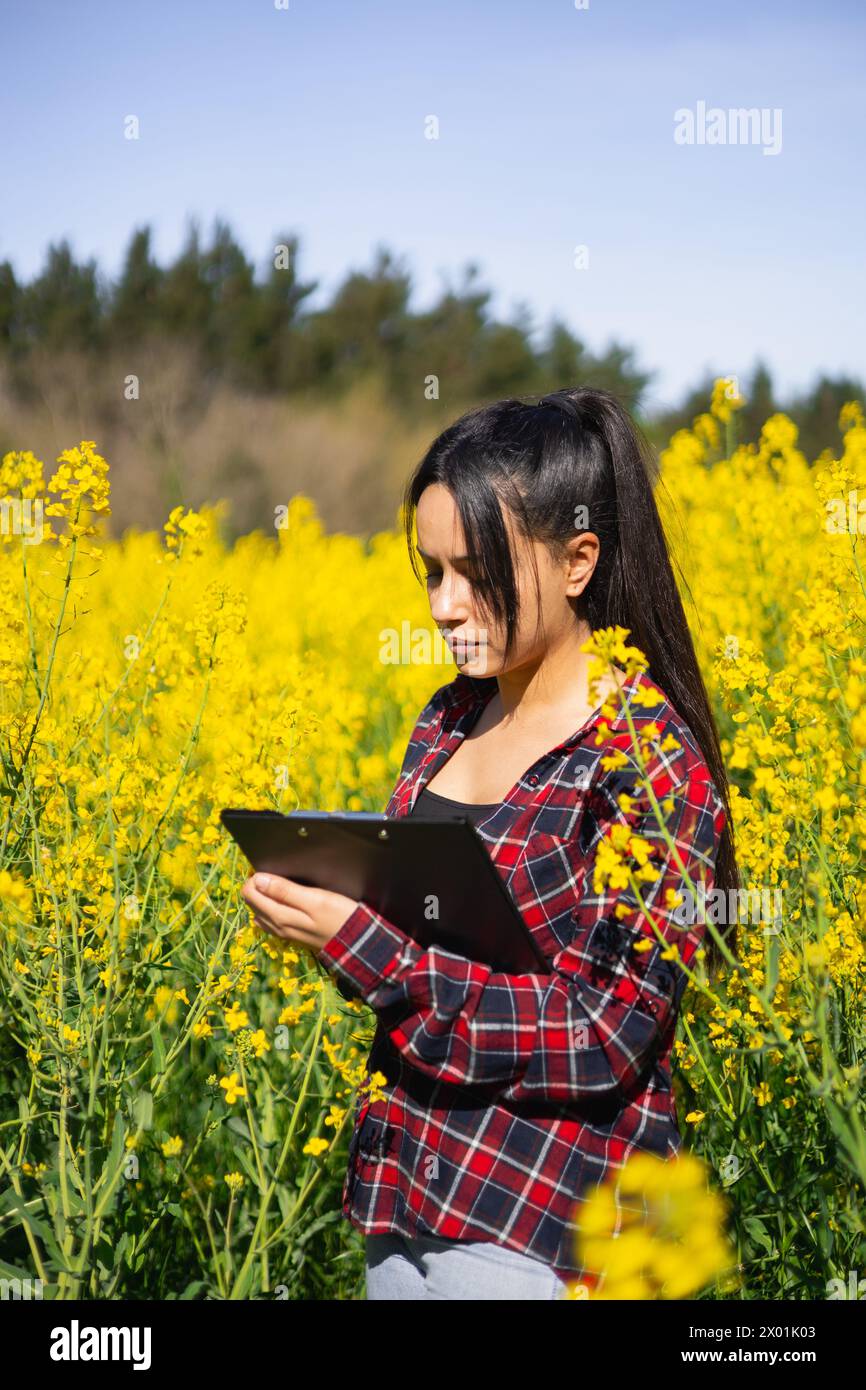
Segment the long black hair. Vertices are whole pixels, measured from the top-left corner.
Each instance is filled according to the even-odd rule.
[[[652,449],[618,397],[608,390],[583,386],[558,390],[529,405],[513,397],[468,411],[436,437],[407,483],[402,508],[412,571],[423,582],[415,559],[414,526],[418,500],[429,484],[440,483],[451,492],[460,516],[479,605],[506,628],[506,659],[516,639],[518,602],[513,553],[500,502],[505,502],[523,536],[545,542],[556,559],[566,556],[565,544],[581,531],[593,531],[600,541],[599,553],[591,579],[574,603],[576,614],[595,629],[621,625],[648,659],[648,673],[693,733],[727,813],[716,861],[714,883],[728,895],[740,886],[732,832],[729,789],[713,714],[695,652],[651,484]],[[710,932],[706,932],[707,964],[713,972],[723,958]],[[736,953],[735,920],[719,930],[729,949]]]

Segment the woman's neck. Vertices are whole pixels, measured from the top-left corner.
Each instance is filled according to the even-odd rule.
[[[490,713],[505,723],[529,729],[546,725],[552,714],[574,709],[576,728],[581,717],[593,712],[614,687],[608,672],[600,679],[597,696],[588,690],[589,669],[592,656],[578,649],[585,638],[582,634],[574,643],[570,643],[545,656],[544,660],[533,667],[522,668],[497,675],[498,691],[492,696]],[[614,667],[619,684],[625,677],[625,673]]]

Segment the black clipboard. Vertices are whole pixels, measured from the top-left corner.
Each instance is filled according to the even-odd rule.
[[[532,936],[475,826],[465,816],[444,820],[420,816],[390,817],[375,813],[306,811],[287,813],[228,808],[221,811],[221,820],[255,869],[334,891],[368,904],[425,949],[434,945],[508,973],[550,973],[551,967]]]

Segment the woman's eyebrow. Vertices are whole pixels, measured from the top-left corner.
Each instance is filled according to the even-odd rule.
[[[466,562],[471,558],[467,555],[463,555],[453,557],[452,563],[464,563]],[[416,552],[426,561],[436,559],[436,557],[429,555],[419,547]]]

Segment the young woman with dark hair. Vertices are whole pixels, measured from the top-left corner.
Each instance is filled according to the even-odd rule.
[[[416,529],[432,614],[460,669],[421,710],[385,815],[463,815],[471,818],[551,966],[551,973],[507,974],[435,946],[425,950],[365,903],[272,876],[252,875],[242,891],[263,929],[308,947],[334,977],[343,997],[365,1000],[378,1018],[367,1070],[387,1078],[380,1089],[358,1098],[342,1211],[366,1236],[368,1299],[554,1299],[591,1274],[579,1265],[573,1234],[580,1202],[636,1150],[669,1156],[682,1148],[669,1067],[681,996],[701,945],[712,972],[720,954],[704,923],[675,914],[688,883],[730,890],[739,887],[720,744],[670,561],[650,479],[648,443],[612,393],[584,387],[551,393],[532,405],[511,398],[467,413],[436,438],[407,485],[403,516],[414,571]],[[648,661],[646,669],[613,665],[593,698],[586,643],[594,630],[623,628]],[[604,870],[622,826],[643,846],[657,875],[637,893]],[[633,729],[651,751],[642,770],[634,758]]]

